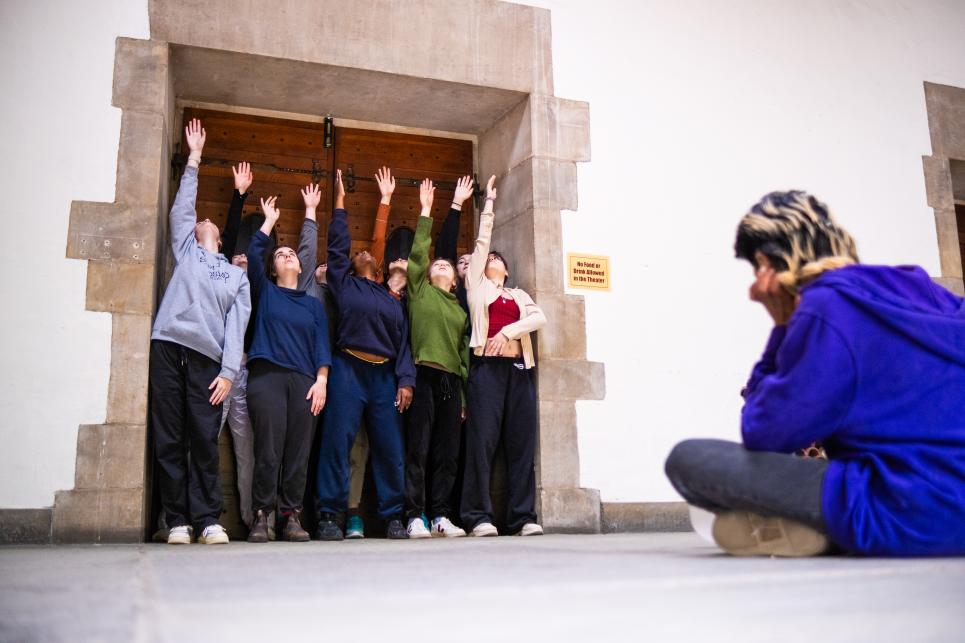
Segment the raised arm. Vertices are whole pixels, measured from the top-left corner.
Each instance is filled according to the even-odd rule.
[[[206,135],[199,119],[192,119],[185,128],[185,135],[190,152],[186,167],[182,176],[180,186],[170,213],[170,232],[173,251],[176,261],[180,262],[186,251],[195,245],[195,227],[197,223],[197,213],[195,208],[198,185],[198,170]]]
[[[244,204],[247,197],[247,191],[251,184],[253,179],[249,163],[243,162],[236,167],[232,167],[235,188],[233,193],[225,227],[221,237],[222,241],[222,254],[230,260],[234,256]]]
[[[430,179],[425,179],[420,186],[420,200],[422,208],[409,257],[407,269],[408,276],[407,281],[407,286],[410,296],[418,296],[427,287],[426,276],[429,261],[428,252],[432,223],[431,212],[435,189]]]
[[[299,276],[298,289],[305,291],[314,280],[314,273],[317,266],[317,240],[318,234],[316,214],[316,209],[320,202],[321,192],[318,184],[310,184],[301,191],[305,208],[305,219],[301,230],[297,254],[302,271]]]
[[[384,257],[386,242],[386,232],[391,200],[396,184],[389,168],[383,167],[378,170],[375,177],[382,195],[374,223],[370,251],[375,259],[380,271],[386,267],[382,265]]]
[[[457,249],[461,210],[463,204],[472,194],[473,182],[471,177],[467,175],[458,180],[452,203],[435,242],[435,256],[448,259],[455,265],[457,258]]]
[[[244,337],[252,308],[249,281],[246,276],[242,275],[238,292],[226,315],[225,340],[222,359],[222,367],[219,377],[234,381],[240,369],[244,350]]]
[[[468,291],[480,284],[484,278],[486,265],[488,261],[494,217],[493,209],[497,194],[497,190],[494,185],[496,176],[492,175],[487,183],[487,194],[484,209],[480,215],[479,230],[475,245],[470,261],[465,286]]]
[[[341,170],[336,170],[336,197],[335,208],[328,230],[327,282],[333,294],[337,295],[345,281],[349,276],[350,262],[351,238],[347,221],[347,214],[344,208],[344,198],[345,194]]]
[[[275,206],[277,197],[273,196],[266,199],[260,199],[260,205],[265,217],[265,221],[259,230],[253,234],[246,252],[248,260],[248,277],[251,284],[253,296],[257,299],[267,282],[266,252],[271,241],[270,234],[279,217],[279,212]]]

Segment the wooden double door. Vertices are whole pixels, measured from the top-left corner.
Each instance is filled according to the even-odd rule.
[[[373,175],[383,165],[390,167],[397,179],[388,226],[388,234],[403,225],[414,230],[421,210],[418,183],[425,177],[438,183],[433,208],[433,238],[437,234],[453,196],[454,182],[461,176],[473,173],[473,153],[471,141],[358,129],[335,128],[333,145],[326,148],[324,125],[319,123],[271,118],[191,108],[184,109],[184,122],[199,117],[207,133],[200,170],[197,209],[199,220],[210,219],[223,229],[234,188],[231,166],[246,161],[252,164],[253,180],[243,217],[259,211],[259,198],[275,195],[281,214],[276,230],[279,244],[297,248],[305,208],[299,191],[311,181],[319,184],[323,197],[317,211],[319,234],[318,260],[326,260],[327,232],[334,203],[334,169],[341,168],[348,191],[345,200],[354,251],[369,248],[376,212],[381,196]],[[223,429],[219,442],[222,486],[225,500],[222,522],[233,539],[244,538],[248,532],[241,519],[237,492],[235,461],[230,431]],[[464,206],[458,245],[460,254],[468,251],[472,240],[474,215],[468,201]],[[367,525],[375,526],[373,485],[369,471],[363,498],[363,510]],[[309,485],[314,485],[314,472],[309,471]],[[182,138],[180,151],[188,150]]]
[[[349,128],[334,128],[332,147],[325,147],[324,124],[188,108],[184,112],[184,122],[192,118],[200,118],[207,134],[202,164],[199,174],[198,217],[209,219],[223,228],[233,189],[232,165],[245,161],[251,162],[254,179],[243,215],[258,212],[260,198],[275,195],[281,215],[275,229],[280,244],[296,247],[304,216],[304,208],[300,190],[310,182],[319,183],[323,197],[317,211],[319,230],[318,258],[322,262],[326,257],[327,231],[333,209],[335,169],[341,169],[348,193],[345,200],[353,242],[353,252],[369,247],[377,208],[381,197],[374,175],[380,166],[388,166],[397,178],[387,234],[402,226],[414,229],[420,212],[419,182],[426,177],[438,183],[433,208],[433,236],[438,232],[452,199],[455,181],[461,176],[473,173],[472,141]],[[470,208],[466,206],[458,242],[459,253],[467,252],[472,240],[473,216]],[[182,150],[186,150],[186,142],[182,140]]]

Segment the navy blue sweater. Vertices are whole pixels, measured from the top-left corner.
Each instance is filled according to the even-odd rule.
[[[319,368],[331,365],[331,351],[328,330],[328,322],[323,305],[315,298],[303,291],[279,287],[268,279],[265,263],[265,251],[271,239],[259,230],[254,233],[247,249],[248,273],[254,299],[258,300],[258,314],[255,319],[255,328],[253,342],[248,354],[248,360],[264,359],[276,365],[302,373],[314,379]]]
[[[329,289],[334,297],[339,315],[337,327],[337,345],[339,349],[349,348],[389,358],[395,360],[395,372],[399,386],[414,387],[416,373],[411,354],[407,319],[401,303],[377,282],[350,274],[350,260],[351,240],[347,220],[347,212],[343,209],[335,209],[330,223],[328,236],[327,281]]]
[[[823,485],[823,513],[832,541],[853,552],[870,555],[965,555],[965,336],[965,301],[934,283],[921,267],[853,266],[827,272],[803,289],[800,304],[786,327],[775,327],[761,362],[755,368],[745,393],[742,421],[743,440],[747,449],[790,453],[818,441],[825,447],[830,461]]]

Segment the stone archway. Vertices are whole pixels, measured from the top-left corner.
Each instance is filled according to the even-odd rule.
[[[282,10],[253,1],[151,0],[151,40],[117,39],[112,104],[123,110],[115,203],[72,203],[66,256],[88,260],[87,309],[113,313],[112,357],[106,423],[79,429],[75,489],[57,493],[53,513],[53,539],[58,542],[141,541],[147,522],[147,379],[150,330],[167,254],[166,216],[171,194],[170,156],[180,128],[176,100],[188,100],[315,115],[329,113],[352,119],[473,134],[478,137],[479,175],[497,174],[501,196],[493,242],[514,258],[515,280],[534,295],[552,321],[538,339],[540,432],[537,475],[541,519],[549,532],[600,532],[600,493],[580,487],[575,400],[604,397],[604,365],[586,361],[584,298],[563,293],[560,209],[577,209],[576,162],[589,160],[588,104],[553,97],[549,12],[531,7],[475,0],[458,10],[441,0],[378,4],[299,0]],[[412,24],[411,33],[390,27]]]

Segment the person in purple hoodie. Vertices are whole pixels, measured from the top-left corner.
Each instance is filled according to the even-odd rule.
[[[718,440],[690,440],[677,444],[665,462],[670,482],[689,504],[714,512],[713,536],[719,546],[734,555],[807,556],[835,549],[870,556],[936,556],[965,554],[965,301],[934,283],[921,267],[859,265],[853,239],[834,221],[826,206],[805,192],[769,193],[740,221],[735,248],[737,257],[751,262],[755,275],[750,298],[765,305],[775,324],[764,352],[743,392],[742,445]],[[793,453],[814,443],[821,443],[829,459],[801,458]]]

